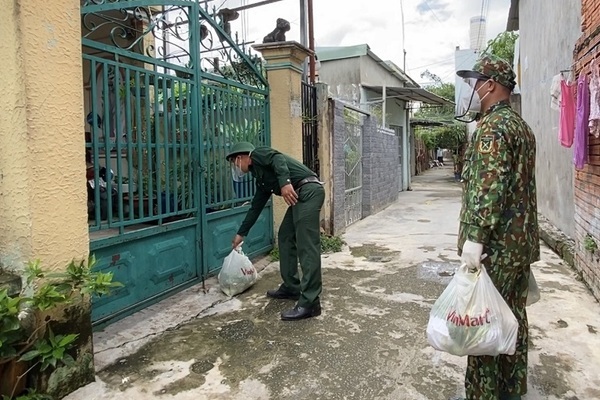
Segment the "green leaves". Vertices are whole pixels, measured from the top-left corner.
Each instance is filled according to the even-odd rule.
[[[428,107],[424,105],[414,114],[414,118],[436,121],[446,122],[450,123],[454,121],[454,105],[451,104],[439,107]],[[440,80],[436,80],[435,84],[424,87],[428,91],[453,102],[455,98],[455,85],[452,83],[445,83]]]
[[[85,282],[85,283],[81,288],[81,293],[84,294],[95,295],[100,296],[108,294],[112,288],[124,286],[118,282],[113,282],[113,273],[111,272],[109,273],[92,273]]]
[[[60,335],[55,336],[51,329],[49,330],[47,339],[42,339],[37,341],[34,347],[34,349],[27,352],[20,357],[20,361],[30,361],[35,360],[40,363],[41,372],[52,366],[54,369],[60,363],[67,365],[71,365],[74,361],[72,357],[64,352],[69,349],[78,337],[78,334]]]
[[[44,285],[40,288],[36,292],[33,297],[33,306],[41,311],[44,311],[53,307],[59,304],[66,303],[67,301],[67,295],[56,289],[59,289],[56,284],[49,283]]]
[[[110,289],[123,285],[113,281],[113,273],[92,272],[97,260],[92,256],[86,261],[73,261],[68,264],[63,272],[45,273],[37,260],[29,263],[23,272],[28,285],[33,294],[29,296],[22,294],[13,297],[9,296],[7,289],[0,290],[0,362],[17,359],[29,363],[31,367],[38,364],[42,371],[64,364],[70,366],[74,361],[67,351],[71,348],[79,336],[78,334],[63,334],[55,335],[50,326],[53,320],[50,316],[43,322],[39,321],[30,328],[29,323],[36,318],[27,318],[27,315],[34,315],[36,311],[47,311],[61,305],[69,304],[75,294],[95,296],[108,294]],[[17,398],[17,400],[41,400],[49,397],[33,392]],[[25,310],[24,321],[28,321],[26,330],[18,316]]]
[[[459,149],[466,141],[466,126],[461,123],[453,123],[455,124],[450,124],[439,127],[427,128],[421,128],[416,131],[416,136],[421,139],[422,139],[425,145],[429,149],[441,148],[452,149]]]
[[[26,300],[19,297],[11,298],[8,294],[7,289],[0,290],[0,360],[6,358],[14,356],[17,352],[17,346],[24,341],[24,332],[19,321],[18,316],[22,302]]]
[[[490,53],[499,57],[505,60],[511,64],[509,65],[513,65],[514,55],[515,42],[519,35],[517,33],[505,31],[499,34],[493,39],[489,41],[485,53]]]

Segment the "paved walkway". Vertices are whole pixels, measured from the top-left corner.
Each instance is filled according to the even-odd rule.
[[[323,315],[317,318],[296,322],[279,321],[280,311],[291,306],[292,302],[267,300],[263,293],[279,283],[277,264],[267,265],[256,285],[244,294],[228,301],[219,291],[213,278],[206,289],[195,287],[113,325],[95,335],[97,381],[68,396],[67,400],[129,399],[232,400],[322,400],[443,400],[461,394],[465,359],[434,351],[426,342],[425,330],[431,306],[441,292],[458,260],[455,252],[460,186],[453,181],[451,167],[433,169],[414,179],[413,191],[401,193],[398,201],[383,211],[349,227],[344,237],[347,244],[343,252],[323,256],[324,272]],[[600,399],[600,308],[572,270],[547,248],[543,247],[543,259],[533,267],[542,292],[542,299],[528,309],[530,324],[530,392],[526,399]]]

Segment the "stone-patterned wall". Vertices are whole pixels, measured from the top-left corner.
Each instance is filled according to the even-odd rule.
[[[377,213],[392,203],[398,198],[399,188],[399,181],[398,174],[400,170],[398,152],[398,137],[390,130],[378,128],[375,116],[366,115],[363,125],[362,148],[362,218]],[[346,226],[345,217],[345,149],[346,123],[344,117],[345,104],[338,100],[333,99],[328,102],[331,117],[332,167],[333,182],[332,187],[332,222],[333,234],[338,234],[344,231]]]
[[[394,131],[377,127],[373,118],[369,117],[364,127],[363,136],[363,217],[374,214],[382,210],[390,204],[397,200],[399,192],[399,184],[398,173],[400,169],[398,152],[399,138],[395,135]]]
[[[337,234],[343,232],[345,228],[345,158],[344,147],[345,131],[344,106],[342,102],[334,100],[330,100],[329,105],[332,112],[332,129],[331,133],[332,149],[332,172],[333,177],[332,198],[332,222],[333,234]]]

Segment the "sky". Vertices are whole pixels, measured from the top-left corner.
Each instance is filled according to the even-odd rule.
[[[457,45],[462,49],[469,48],[469,34],[470,18],[482,14],[486,16],[486,42],[505,30],[511,0],[314,0],[314,28],[315,46],[348,46],[366,43],[377,56],[384,60],[390,60],[402,68],[404,64],[403,47],[406,51],[406,71],[418,84],[426,85],[432,82],[430,78],[419,76],[426,70],[438,76],[445,82],[455,82],[454,52]],[[263,37],[274,29],[276,18],[284,18],[290,22],[291,28],[285,39],[300,42],[300,0],[281,0],[281,1],[240,12],[240,17],[232,23],[232,31],[236,31],[249,42],[262,43]],[[211,0],[209,6],[233,8],[242,4],[253,4],[260,0]],[[401,21],[404,14],[404,29]]]

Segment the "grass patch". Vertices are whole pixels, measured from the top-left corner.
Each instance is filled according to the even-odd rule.
[[[345,243],[341,237],[337,236],[332,236],[321,234],[321,254],[330,253],[334,253],[342,251],[343,246]],[[274,247],[269,254],[271,262],[275,262],[280,260],[280,255],[278,247]]]

